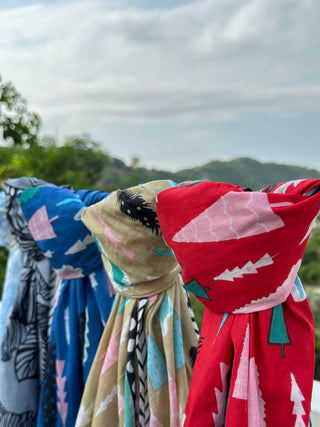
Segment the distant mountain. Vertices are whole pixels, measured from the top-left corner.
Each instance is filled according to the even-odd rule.
[[[256,190],[272,184],[295,179],[310,178],[320,178],[320,171],[304,167],[291,165],[272,163],[261,163],[250,158],[236,158],[230,161],[220,161],[214,160],[202,166],[173,172],[137,167],[133,168],[125,165],[120,159],[112,159],[111,164],[107,166],[104,172],[104,182],[109,183],[113,187],[116,182],[118,188],[122,188],[131,186],[151,180],[162,179],[171,179],[177,182],[191,180],[209,180],[221,182],[227,182]]]

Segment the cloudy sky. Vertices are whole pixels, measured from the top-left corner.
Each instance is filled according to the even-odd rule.
[[[0,74],[5,81],[10,80],[28,101],[29,108],[38,112],[42,120],[41,135],[53,135],[60,141],[70,134],[89,133],[109,154],[127,161],[133,156],[138,156],[143,166],[174,170],[203,164],[215,159],[225,160],[247,155],[258,160],[301,165],[320,169],[320,4],[319,0],[99,0],[88,1],[48,0],[44,2],[26,0],[0,0]]]

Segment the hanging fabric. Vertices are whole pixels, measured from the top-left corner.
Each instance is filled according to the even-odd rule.
[[[85,207],[104,198],[107,193],[85,190],[73,191],[59,187],[40,187],[27,189],[19,194],[18,198],[30,231],[42,252],[47,258],[61,281],[55,303],[48,348],[48,354],[45,373],[41,389],[37,426],[70,426],[74,426],[84,386],[105,324],[109,315],[113,299],[110,294],[107,276],[103,266],[100,254],[90,232],[81,221],[81,213]]]
[[[9,179],[4,182],[3,187],[6,197],[6,213],[11,232],[19,244],[21,251],[25,253],[24,263],[14,304],[7,323],[1,347],[0,382],[0,424],[8,427],[19,426],[30,427],[35,425],[38,406],[40,384],[44,377],[47,352],[47,345],[49,322],[49,314],[57,284],[57,276],[35,242],[30,233],[18,200],[18,195],[25,189],[31,187],[37,187],[50,184],[35,178],[22,177],[15,179]]]
[[[186,408],[184,426],[241,427],[260,427],[284,425],[288,427],[308,426],[314,369],[314,327],[312,314],[300,281],[297,274],[312,227],[320,208],[320,180],[302,180],[289,182],[266,188],[261,192],[251,192],[230,184],[205,181],[184,184],[178,187],[161,192],[158,196],[157,210],[161,227],[165,240],[173,250],[183,270],[183,278],[187,289],[194,293],[205,306],[198,353]]]
[[[82,220],[94,235],[109,277],[116,291],[115,302],[100,342],[86,385],[77,419],[76,426],[93,426],[126,427],[141,426],[176,427],[180,426],[188,392],[198,339],[190,313],[191,309],[180,279],[180,269],[171,250],[167,246],[162,238],[155,207],[155,197],[158,192],[175,184],[169,181],[155,181],[150,183],[111,193],[106,199],[90,207],[83,212]]]
[[[5,202],[6,198],[4,192],[0,192],[0,246],[5,248],[8,252],[5,275],[3,285],[1,298],[0,317],[0,345],[1,343],[5,332],[5,328],[14,303],[19,283],[24,260],[24,254],[20,249],[18,243],[10,231],[10,227],[6,217],[6,211]],[[1,358],[0,363],[1,365]]]

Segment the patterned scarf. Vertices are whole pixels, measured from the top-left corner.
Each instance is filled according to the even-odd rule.
[[[4,192],[0,192],[0,246],[6,248],[8,251],[8,255],[6,267],[6,271],[2,291],[0,313],[0,343],[2,342],[7,322],[14,303],[15,298],[19,283],[25,255],[20,249],[18,244],[14,237],[10,232],[10,227],[6,218],[5,197]]]
[[[277,425],[294,426],[308,426],[314,368],[314,328],[312,314],[300,281],[296,276],[313,223],[320,209],[320,180],[304,180],[285,183],[256,192],[245,192],[239,187],[224,183],[206,182],[195,183],[167,190],[158,195],[157,211],[164,237],[174,252],[183,269],[183,277],[187,287],[204,303],[205,309],[196,363],[185,414],[185,427],[202,426],[272,427]]]
[[[25,259],[13,308],[7,323],[4,338],[1,345],[0,386],[0,424],[9,427],[21,426],[30,427],[35,425],[38,404],[40,384],[44,377],[47,352],[47,344],[49,321],[49,313],[57,283],[56,276],[48,261],[37,246],[30,233],[18,201],[18,194],[25,189],[31,187],[37,187],[50,184],[34,178],[7,179],[3,185],[6,196],[6,203],[7,219],[10,225],[10,230],[19,244],[20,248],[25,254]]]
[[[61,282],[54,309],[45,374],[41,389],[37,426],[73,427],[75,422],[83,390],[104,326],[109,314],[113,300],[109,295],[108,281],[99,252],[90,233],[81,221],[81,213],[86,206],[96,202],[105,197],[107,193],[99,192],[79,191],[75,193],[67,189],[56,187],[29,188],[18,195],[19,200],[30,231],[42,252],[46,256]]]
[[[113,427],[123,426],[128,427],[141,426],[176,427],[180,426],[187,397],[198,339],[192,319],[191,308],[181,283],[179,273],[179,267],[171,251],[162,239],[155,207],[155,197],[158,192],[173,185],[170,181],[156,181],[135,187],[111,193],[109,197],[99,203],[88,208],[83,214],[83,221],[93,233],[102,254],[108,275],[117,293],[114,306],[107,323],[86,385],[77,420],[76,426]]]

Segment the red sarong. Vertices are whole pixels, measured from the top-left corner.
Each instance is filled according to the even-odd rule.
[[[313,223],[320,209],[320,180],[300,180],[267,188],[260,192],[247,192],[234,185],[206,181],[168,189],[158,195],[158,215],[164,238],[174,252],[183,270],[184,283],[205,305],[205,310],[197,359],[194,370],[186,409],[184,426],[243,427],[285,426],[299,427],[308,426],[314,369],[314,329],[312,313],[297,274]]]

